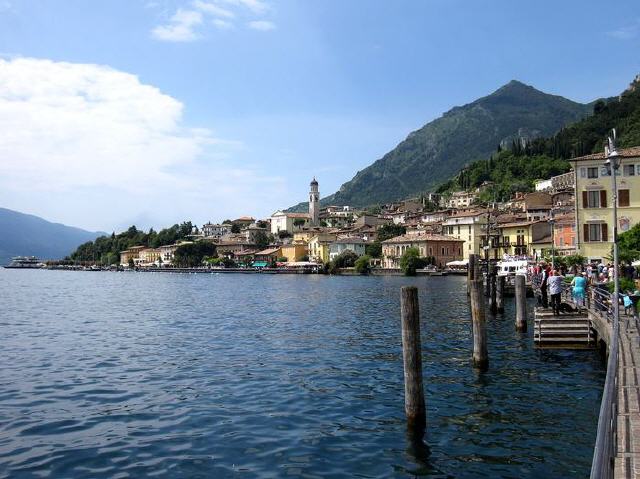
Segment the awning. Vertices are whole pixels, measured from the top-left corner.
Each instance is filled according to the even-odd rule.
[[[252,264],[253,267],[266,267],[268,266],[268,262],[264,261],[254,261]]]
[[[467,266],[468,264],[468,260],[455,260],[457,261],[453,261],[446,263],[446,266]]]

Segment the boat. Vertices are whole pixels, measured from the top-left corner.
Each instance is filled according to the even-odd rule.
[[[4,268],[11,269],[37,269],[42,268],[45,266],[37,257],[33,256],[18,256],[13,258],[10,264],[4,266]]]
[[[531,267],[536,264],[533,261],[526,259],[509,258],[498,262],[497,264],[498,268],[497,272],[498,276],[514,276],[520,274],[528,275]]]

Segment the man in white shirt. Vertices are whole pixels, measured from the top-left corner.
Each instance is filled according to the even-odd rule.
[[[564,278],[558,270],[554,269],[551,276],[547,279],[548,283],[549,293],[551,297],[551,305],[555,316],[559,316],[560,312],[561,295]]]

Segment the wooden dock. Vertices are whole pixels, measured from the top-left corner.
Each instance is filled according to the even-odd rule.
[[[573,349],[592,348],[596,347],[596,343],[597,333],[586,310],[580,312],[568,313],[555,316],[550,308],[537,307],[535,310],[534,323],[534,343],[537,347],[544,348],[569,348]]]
[[[640,478],[640,342],[640,338],[637,320],[629,316],[621,316],[620,325],[618,375],[617,376],[617,435],[614,474],[614,478]]]

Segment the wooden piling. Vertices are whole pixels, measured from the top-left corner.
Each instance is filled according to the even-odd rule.
[[[523,332],[527,331],[526,304],[526,279],[524,275],[515,275],[515,287],[516,309],[516,330]]]
[[[472,319],[473,341],[473,362],[474,366],[485,371],[488,367],[488,354],[487,345],[486,322],[485,303],[482,291],[482,279],[475,279],[471,285],[471,307]]]
[[[470,254],[467,267],[468,271],[467,272],[467,295],[470,295],[471,283],[476,278],[477,274],[477,254]]]
[[[497,288],[496,284],[497,278],[497,268],[491,265],[490,269],[490,273],[488,278],[490,286],[489,307],[491,313],[495,314],[497,310],[497,302],[496,304],[497,296]]]
[[[505,276],[497,276],[496,289],[496,311],[500,313],[504,313],[504,298],[505,280]]]
[[[423,434],[426,427],[426,413],[422,374],[422,361],[418,293],[417,287],[406,286],[401,288],[401,315],[405,394],[405,410],[409,429]]]

